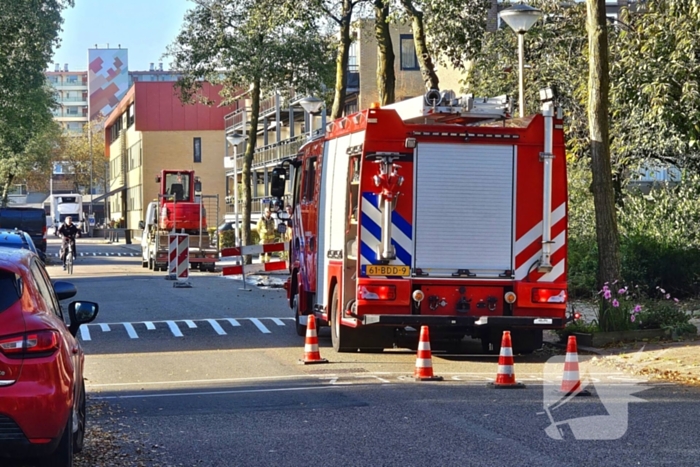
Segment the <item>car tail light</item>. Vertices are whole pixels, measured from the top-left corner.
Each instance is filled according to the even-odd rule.
[[[359,287],[358,294],[359,299],[370,300],[394,300],[396,296],[395,286],[391,285],[363,285]]]
[[[536,303],[565,303],[567,300],[567,295],[566,290],[561,289],[547,288],[534,288],[532,291],[532,301]]]
[[[41,357],[52,353],[59,348],[59,335],[57,331],[49,330],[43,331],[33,332],[12,336],[0,338],[0,352],[9,357]]]
[[[46,240],[47,238],[47,228],[45,225],[42,230],[43,235],[43,239]]]

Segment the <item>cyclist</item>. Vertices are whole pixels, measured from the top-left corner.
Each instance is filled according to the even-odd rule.
[[[76,247],[75,240],[77,235],[79,235],[79,230],[76,225],[72,223],[72,218],[68,216],[63,224],[59,227],[58,232],[62,237],[61,258],[63,265],[63,270],[66,270],[66,259],[68,248],[71,248],[74,258],[76,254]]]

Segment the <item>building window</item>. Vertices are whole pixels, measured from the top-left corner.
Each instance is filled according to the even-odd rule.
[[[66,83],[77,84],[78,82],[78,76],[74,75],[70,75],[66,77]]]
[[[201,163],[202,156],[201,139],[200,137],[197,137],[193,138],[193,149],[194,163]]]
[[[412,34],[400,34],[400,66],[401,70],[419,70],[419,67],[416,54],[414,40]]]

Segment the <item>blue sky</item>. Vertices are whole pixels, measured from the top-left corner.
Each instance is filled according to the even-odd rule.
[[[75,6],[64,11],[64,20],[61,45],[55,52],[52,63],[60,63],[62,70],[65,63],[69,63],[69,69],[73,71],[87,71],[87,50],[97,44],[99,48],[116,48],[120,43],[122,48],[128,48],[129,70],[134,71],[148,70],[150,63],[163,61],[164,70],[168,68],[169,60],[161,60],[166,48],[174,39],[180,30],[185,12],[195,6],[193,2],[186,0],[75,0]],[[49,65],[48,69],[53,70],[53,65]]]

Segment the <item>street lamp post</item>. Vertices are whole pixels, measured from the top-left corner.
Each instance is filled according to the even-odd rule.
[[[524,35],[542,16],[541,11],[526,4],[521,3],[512,6],[504,10],[499,13],[501,19],[513,29],[517,33],[518,37],[519,69],[519,116],[524,118],[525,114],[524,87]]]
[[[235,225],[234,229],[236,237],[236,242],[240,247],[240,234],[239,211],[238,177],[237,171],[238,167],[237,161],[238,157],[237,146],[245,140],[245,135],[237,132],[226,135],[227,142],[233,146],[233,160],[234,182],[234,207]]]

